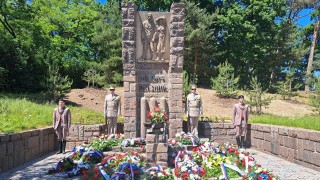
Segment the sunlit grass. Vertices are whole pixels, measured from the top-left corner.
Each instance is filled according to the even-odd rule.
[[[56,106],[55,104],[45,103],[39,104],[27,99],[28,98],[14,97],[12,94],[8,96],[0,93],[0,133],[9,133],[18,132],[26,130],[44,127],[52,126],[52,118],[53,110]],[[89,110],[84,108],[68,106],[70,108],[72,116],[72,123],[91,124],[98,124],[104,122],[104,118],[103,114],[93,110]]]
[[[300,128],[318,130],[320,130],[320,116],[318,115],[311,116],[291,117],[277,116],[269,114],[264,114],[260,115],[254,115],[250,116],[249,121],[251,123],[269,124],[283,126]]]

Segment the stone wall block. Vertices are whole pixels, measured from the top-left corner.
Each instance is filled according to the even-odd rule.
[[[284,137],[284,142],[285,146],[289,148],[294,149],[296,148],[296,139],[291,137]]]
[[[320,131],[310,131],[309,134],[309,139],[316,142],[320,142]]]

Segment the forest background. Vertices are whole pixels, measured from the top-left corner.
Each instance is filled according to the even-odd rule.
[[[184,67],[191,81],[199,85],[213,85],[209,78],[219,76],[219,64],[227,62],[231,65],[234,77],[239,79],[237,88],[244,89],[249,88],[252,77],[257,77],[263,88],[269,91],[276,91],[276,84],[288,76],[293,77],[291,85],[301,90],[314,87],[312,79],[320,68],[319,39],[318,33],[319,19],[319,1],[258,0],[233,0],[229,1],[217,0],[185,0],[186,7],[185,44],[186,53]],[[89,84],[101,87],[113,84],[122,86],[122,68],[121,49],[122,45],[121,26],[121,1],[109,0],[103,3],[92,0],[71,0],[67,1],[51,0],[0,0],[0,90],[14,92],[33,92],[46,91],[54,93],[62,84],[76,88],[82,88]],[[147,0],[143,1],[133,0],[141,11],[169,11],[172,0]],[[310,13],[310,23],[303,27],[298,24],[302,11],[306,10]]]

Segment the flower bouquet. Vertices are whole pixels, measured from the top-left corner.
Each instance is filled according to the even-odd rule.
[[[144,138],[133,138],[131,139],[125,139],[121,142],[121,146],[124,147],[139,147],[143,148],[144,145],[146,145],[146,142]]]
[[[158,105],[155,106],[153,111],[149,111],[147,117],[147,118],[150,122],[152,124],[158,124],[169,123],[169,117],[167,112],[163,110],[160,109]]]
[[[89,150],[83,154],[80,160],[80,162],[86,163],[89,162],[91,164],[95,164],[100,163],[103,157],[102,153],[96,150],[91,149]]]
[[[119,162],[119,166],[118,171],[114,173],[111,177],[111,179],[118,179],[116,178],[123,179],[128,179],[132,180],[137,179],[141,179],[141,177],[144,173],[144,171],[143,167],[145,167],[146,163],[146,159],[137,152],[130,152],[132,153],[127,153],[123,156],[124,158]]]
[[[174,180],[174,175],[173,177],[172,170],[169,168],[163,168],[162,166],[158,165],[154,167],[152,167],[146,170],[146,179],[151,180]]]
[[[281,179],[279,177],[274,175],[271,173],[266,169],[261,168],[260,164],[255,166],[249,167],[248,172],[247,174],[243,176],[243,179],[248,180],[277,180]]]
[[[112,147],[117,146],[119,145],[122,140],[123,140],[124,136],[123,134],[105,134],[107,135],[102,135],[94,139],[92,143],[91,142],[91,147],[96,150],[102,151],[105,150],[110,150]]]
[[[196,165],[198,164],[194,162],[191,155],[186,151],[179,151],[178,155],[176,157],[175,162],[174,177],[183,180],[200,180],[206,173],[204,169],[200,166]]]
[[[169,145],[172,146],[178,146],[187,145],[198,146],[200,145],[200,141],[198,137],[190,133],[179,132],[181,133],[176,133],[175,138],[170,138],[169,141]]]

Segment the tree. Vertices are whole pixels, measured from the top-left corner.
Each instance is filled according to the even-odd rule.
[[[313,87],[314,91],[314,92],[310,94],[309,98],[311,106],[312,106],[316,109],[314,110],[320,114],[320,77],[319,77],[315,79],[314,88]]]
[[[219,72],[218,77],[214,78],[215,77],[211,77],[212,89],[216,90],[218,94],[219,97],[230,98],[235,98],[237,94],[237,87],[239,79],[240,78],[234,78],[234,69],[226,60],[226,62],[221,64],[218,66]]]
[[[262,106],[266,107],[271,103],[272,97],[270,97],[262,98],[265,96],[266,90],[262,90],[262,87],[260,82],[259,84],[257,77],[253,77],[250,82],[250,90],[247,91],[249,97],[249,101],[247,102],[250,106],[251,107],[255,107],[255,111],[257,114],[261,114],[262,112]]]
[[[279,81],[277,85],[276,84],[277,93],[281,95],[283,100],[290,99],[292,97],[297,95],[298,94],[296,90],[302,85],[298,84],[297,84],[294,86],[293,87],[294,75],[292,71],[287,71],[286,74],[285,79],[283,81]]]
[[[192,80],[193,84],[198,74],[201,80],[204,78],[206,73],[210,73],[210,71],[204,71],[209,65],[207,60],[212,59],[213,42],[214,38],[213,33],[211,27],[214,20],[214,15],[207,13],[205,9],[201,9],[198,4],[193,3],[189,1],[183,1],[185,4],[186,11],[185,26],[185,50],[186,48],[185,62],[184,64],[188,72],[193,72]]]
[[[191,84],[190,86],[190,81],[189,76],[187,72],[187,71],[184,70],[183,73],[183,100],[186,101],[187,97],[188,93],[189,95]]]
[[[73,83],[72,80],[70,80],[68,76],[61,76],[59,72],[59,68],[55,65],[50,65],[49,68],[49,77],[47,82],[48,92],[52,95],[53,99],[57,99],[55,98],[62,96],[66,93],[70,91],[72,83]]]
[[[122,28],[121,14],[119,5],[118,1],[114,0],[110,0],[101,8],[101,12],[99,15],[99,20],[94,24],[95,30],[94,35],[92,39],[94,46],[97,50],[97,62],[101,63],[100,65],[103,76],[103,80],[104,84],[116,84],[120,85],[122,82],[122,31],[121,26]]]

